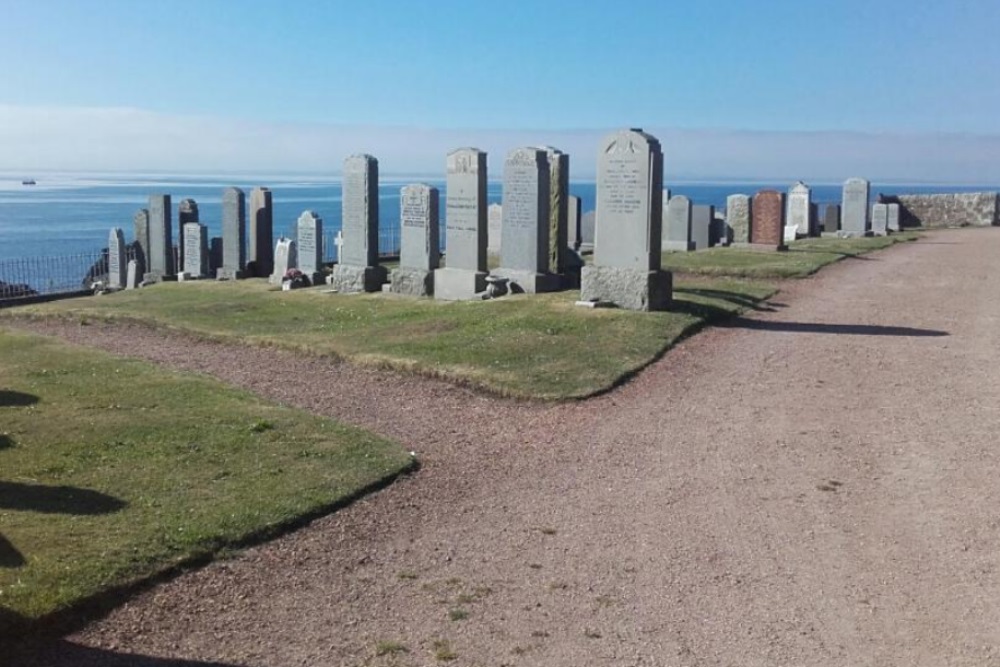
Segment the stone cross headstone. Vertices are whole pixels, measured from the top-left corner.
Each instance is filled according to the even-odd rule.
[[[488,254],[500,255],[502,246],[502,205],[498,203],[491,203],[488,207]]]
[[[774,190],[761,190],[754,196],[752,204],[752,230],[751,243],[758,245],[779,248],[784,247],[784,216],[785,210],[783,194]]]
[[[445,267],[437,269],[434,276],[434,295],[435,299],[452,300],[472,299],[486,288],[487,262],[487,153],[474,148],[460,148],[449,153],[446,159],[446,244]]]
[[[399,268],[392,270],[390,291],[411,296],[432,296],[434,292],[434,272],[440,264],[439,207],[439,192],[437,188],[422,184],[411,184],[402,188],[400,195],[401,227],[401,248]]]
[[[209,260],[208,231],[206,226],[196,222],[186,222],[182,229],[184,252],[183,279],[200,279],[209,276]]]
[[[114,228],[109,232],[108,253],[108,287],[112,289],[121,289],[125,287],[127,278],[127,268],[126,249],[124,235],[120,228]]]
[[[553,147],[545,146],[540,148],[544,151],[549,170],[549,198],[548,209],[549,213],[548,234],[549,245],[548,256],[548,272],[555,275],[564,276],[567,270],[568,256],[569,178],[569,155]]]
[[[678,195],[670,198],[666,205],[666,219],[664,223],[664,232],[661,250],[682,251],[693,251],[696,247],[692,237],[692,219],[693,211],[691,201],[685,195]]]
[[[134,239],[138,247],[137,248],[136,258],[138,266],[137,272],[140,277],[148,271],[148,267],[150,243],[149,213],[148,209],[140,209],[134,215],[133,219]]]
[[[872,206],[871,229],[874,236],[886,236],[888,233],[888,205],[884,203],[877,203]]]
[[[197,203],[194,199],[186,198],[181,201],[178,206],[178,265],[177,269],[178,273],[182,272],[186,272],[185,253],[184,225],[191,222],[199,222],[199,211]]]
[[[581,215],[581,240],[580,251],[592,251],[594,247],[594,243],[596,226],[596,211],[587,211]]]
[[[696,250],[701,250],[708,249],[712,244],[712,227],[714,224],[714,206],[708,205],[694,205],[692,208],[692,241]]]
[[[316,213],[310,210],[306,210],[299,216],[296,226],[296,250],[298,263],[297,267],[306,277],[312,286],[324,282],[322,249],[323,227],[323,221]]]
[[[342,228],[344,239],[330,282],[337,290],[344,293],[371,292],[380,290],[387,277],[385,268],[379,265],[378,253],[379,213],[378,187],[379,177],[378,160],[369,154],[350,155],[344,162],[342,192]]]
[[[269,278],[269,283],[278,286],[282,285],[284,277],[290,268],[295,268],[298,263],[297,258],[296,245],[295,241],[287,238],[281,237],[277,241],[274,253],[274,267],[272,275]]]
[[[236,187],[229,187],[223,190],[222,203],[222,266],[216,271],[216,277],[221,280],[232,280],[245,278],[246,256],[246,205],[244,192]]]
[[[812,232],[810,213],[811,207],[811,189],[801,181],[799,181],[789,189],[787,200],[786,219],[786,226],[795,226],[797,236],[810,236]]]
[[[248,273],[256,277],[267,277],[273,272],[274,252],[273,227],[273,208],[271,191],[265,187],[256,187],[251,191],[250,200],[249,227],[247,235],[248,246],[247,257]]]
[[[744,194],[735,194],[727,197],[727,207],[726,214],[728,227],[732,231],[732,244],[749,244],[752,225],[751,208],[751,198]]]
[[[581,217],[582,213],[581,208],[582,203],[580,198],[571,194],[568,198],[567,229],[567,244],[572,250],[577,251],[580,249],[582,241],[581,228]]]
[[[143,280],[149,282],[155,282],[170,278],[174,276],[171,212],[171,195],[150,195],[149,200],[149,230],[150,240],[147,273]]]
[[[514,292],[536,293],[559,289],[559,278],[549,270],[551,265],[550,246],[550,171],[548,157],[545,150],[530,148],[518,148],[508,153],[504,165],[503,196],[502,212],[503,217],[500,267],[493,274],[509,279],[509,287]]]
[[[835,233],[839,231],[840,225],[841,208],[839,204],[828,204],[824,210],[823,227],[823,233]]]
[[[887,203],[887,229],[891,232],[901,232],[900,209],[900,205],[897,203]]]
[[[127,266],[126,284],[125,289],[129,290],[138,288],[139,286],[141,274],[139,268],[138,261],[134,259],[128,261]]]
[[[841,220],[841,236],[864,236],[868,229],[869,202],[870,196],[870,183],[866,180],[859,178],[851,178],[844,182],[842,199]]]
[[[581,301],[607,302],[632,310],[660,310],[668,308],[672,300],[672,273],[661,270],[663,157],[658,139],[638,129],[617,131],[604,138],[599,146],[597,168],[597,202],[594,263],[582,268]]]

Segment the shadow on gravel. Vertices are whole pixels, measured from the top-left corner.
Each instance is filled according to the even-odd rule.
[[[674,294],[684,294],[722,300],[733,304],[745,309],[750,309],[758,311],[772,312],[776,310],[761,300],[726,291],[703,288],[674,288]],[[688,302],[676,302],[670,310],[679,311],[688,307],[692,310],[701,308],[702,312],[709,311],[716,316],[724,316],[728,314],[725,310],[713,306]]]
[[[845,252],[840,252],[828,250],[816,249],[806,249],[792,248],[787,252],[792,253],[837,255],[846,259],[854,259],[866,261],[880,261],[878,259],[860,254]]]
[[[810,333],[852,335],[883,336],[912,337],[939,337],[951,335],[947,332],[938,330],[895,326],[837,324],[798,322],[763,321],[738,318],[725,322],[721,322],[717,326],[727,328],[740,328],[756,330],[796,333]]]
[[[43,665],[47,667],[232,667],[237,667],[229,663],[195,661],[189,660],[152,657],[93,648],[79,645],[65,640],[57,640],[42,645],[22,646],[15,650],[12,657],[15,661],[10,665]]]

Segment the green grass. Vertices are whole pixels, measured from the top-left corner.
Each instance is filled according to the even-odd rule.
[[[23,307],[0,312],[0,317],[32,314],[69,317],[84,322],[97,318],[137,320],[213,338],[246,344],[275,346],[313,354],[345,358],[357,364],[392,368],[448,379],[509,396],[555,399],[584,397],[605,390],[658,357],[681,336],[708,322],[753,306],[776,291],[774,284],[734,280],[699,279],[676,284],[676,306],[673,312],[639,313],[614,309],[591,309],[574,306],[578,292],[515,296],[487,302],[448,302],[383,295],[333,295],[323,287],[285,292],[271,290],[265,281],[166,283],[144,289]]]
[[[828,264],[850,257],[855,257],[899,243],[916,240],[920,236],[915,232],[906,232],[885,237],[872,237],[848,239],[832,238],[820,238],[804,239],[790,243],[787,251],[778,252],[736,248],[715,248],[694,252],[665,252],[662,256],[663,268],[680,273],[765,279],[797,278],[811,275]]]
[[[374,435],[299,411],[270,404],[204,377],[169,372],[151,365],[65,345],[44,337],[0,331],[0,624],[21,624],[65,609],[186,563],[201,561],[319,515],[410,468],[411,458],[401,447]]]

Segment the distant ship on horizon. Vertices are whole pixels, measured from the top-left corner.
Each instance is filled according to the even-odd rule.
[[[32,186],[36,185],[36,181],[33,179],[24,179],[26,180],[22,180],[22,185],[27,186]]]

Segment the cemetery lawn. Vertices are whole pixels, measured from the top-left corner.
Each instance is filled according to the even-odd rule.
[[[676,306],[672,312],[640,313],[614,309],[591,309],[573,305],[580,295],[575,291],[538,295],[518,295],[492,301],[452,302],[407,298],[389,294],[339,295],[320,287],[284,292],[272,289],[264,279],[229,282],[165,283],[144,289],[9,309],[4,315],[30,314],[68,317],[82,321],[126,319],[239,344],[277,346],[303,353],[343,358],[355,364],[401,370],[465,384],[506,396],[554,400],[585,397],[609,389],[658,358],[681,337],[706,324],[753,307],[777,291],[773,284],[734,279],[699,278],[675,284]]]
[[[59,343],[51,338],[0,330],[0,637],[21,625],[57,612],[75,613],[79,606],[113,599],[114,591],[176,567],[207,560],[227,549],[264,539],[329,511],[409,470],[413,460],[400,446],[369,433],[300,411],[269,404],[249,394],[205,377],[171,372],[149,364]]]
[[[904,232],[884,237],[870,237],[846,239],[834,238],[808,238],[789,243],[789,250],[780,252],[735,248],[715,248],[694,252],[664,252],[662,256],[663,269],[681,273],[766,279],[798,278],[813,274],[822,267],[845,258],[856,257],[900,243],[917,240],[920,235],[916,232]]]

